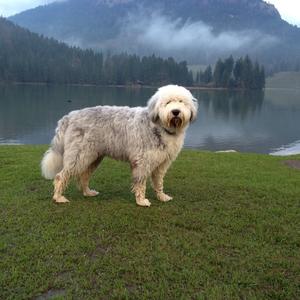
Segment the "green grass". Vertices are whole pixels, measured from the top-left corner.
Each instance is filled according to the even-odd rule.
[[[270,76],[266,80],[266,87],[269,88],[285,88],[296,89],[300,89],[300,72],[282,72],[274,74],[271,78]]]
[[[153,191],[149,188],[147,193],[152,202],[151,208],[137,207],[130,191],[130,174],[128,165],[106,159],[93,178],[91,186],[100,191],[99,197],[85,199],[72,183],[66,194],[72,203],[65,205],[56,205],[51,201],[52,183],[40,177],[39,163],[43,152],[47,148],[38,146],[2,146],[0,153],[0,299],[56,299],[300,299],[300,241],[299,237],[300,223],[300,171],[289,168],[282,163],[283,158],[250,154],[220,154],[192,151],[183,151],[166,176],[165,190],[175,197],[171,203],[161,203],[155,199]],[[298,155],[292,159],[300,159]]]

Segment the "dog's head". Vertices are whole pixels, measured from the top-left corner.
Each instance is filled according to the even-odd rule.
[[[194,121],[197,117],[198,103],[197,101],[189,91],[183,87],[175,85],[168,85],[158,89],[158,90],[151,98],[148,102],[149,115],[153,123],[159,123],[166,129],[173,131],[178,129],[182,129],[188,126],[190,122]]]

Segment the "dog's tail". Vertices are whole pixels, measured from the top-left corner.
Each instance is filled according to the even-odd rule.
[[[69,121],[69,117],[65,116],[59,121],[54,138],[52,139],[51,146],[45,153],[41,162],[41,167],[42,175],[47,179],[54,179],[57,173],[58,173],[62,170],[63,166],[64,141],[65,132],[68,126]]]

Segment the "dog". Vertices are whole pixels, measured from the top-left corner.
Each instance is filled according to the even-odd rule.
[[[132,190],[135,195],[137,205],[147,207],[152,204],[145,197],[147,178],[151,176],[153,187],[159,200],[165,202],[173,198],[164,193],[163,184],[164,177],[171,163],[175,160],[183,146],[185,134],[188,125],[196,119],[198,110],[198,103],[189,90],[177,85],[168,85],[158,89],[148,102],[146,107],[137,107],[99,106],[73,111],[59,120],[50,149],[45,153],[41,163],[42,175],[47,179],[54,179],[54,191],[53,200],[57,203],[65,203],[70,201],[62,195],[71,177],[77,179],[78,184],[82,191],[84,196],[97,196],[98,192],[89,188],[89,181],[91,176],[105,156],[118,160],[129,161],[131,168],[133,181]]]

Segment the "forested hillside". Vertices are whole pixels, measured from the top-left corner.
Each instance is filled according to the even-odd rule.
[[[53,39],[43,37],[17,26],[3,18],[0,18],[0,82],[33,82],[75,84],[131,84],[140,83],[152,85],[157,85],[170,82],[185,85],[192,85],[193,80],[191,73],[188,72],[187,63],[183,62],[176,63],[173,58],[165,59],[154,56],[143,57],[141,58],[135,55],[122,54],[114,55],[106,55],[104,59],[103,53],[96,53],[91,50],[82,50],[78,48],[68,46]]]
[[[212,64],[220,57],[227,57],[231,54],[236,58],[247,54],[264,64],[268,72],[274,72],[286,69],[294,70],[300,67],[300,28],[291,25],[284,21],[274,6],[262,0],[151,0],[66,0],[32,9],[11,17],[14,22],[31,30],[82,48],[89,47],[103,51],[108,49],[114,53],[121,53],[125,51],[140,55],[150,55],[154,53],[163,57],[171,56],[179,60],[185,60],[193,64]]]
[[[163,59],[154,55],[141,57],[124,53],[118,54],[104,54],[90,50],[84,50],[74,47],[70,47],[53,39],[43,37],[22,28],[3,18],[0,18],[0,82],[19,82],[71,84],[123,85],[142,84],[149,85],[178,84],[188,86],[194,85],[229,88],[260,89],[264,88],[265,78],[264,69],[257,62],[253,63],[249,57],[241,58],[235,62],[232,56],[225,60],[219,59],[216,64],[214,70],[209,65],[204,72],[198,72],[197,76],[194,78],[185,61],[177,62],[172,58]]]

